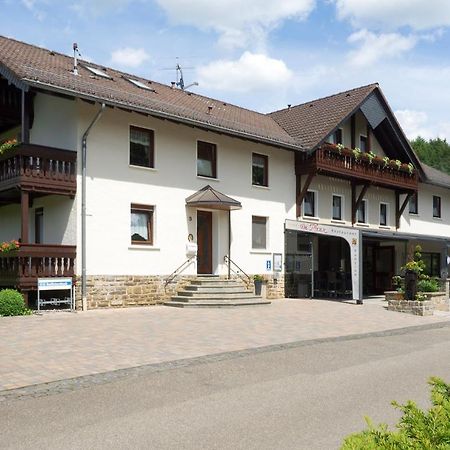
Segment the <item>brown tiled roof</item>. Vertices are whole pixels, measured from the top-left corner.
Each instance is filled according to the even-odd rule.
[[[374,89],[378,88],[378,84],[371,84],[366,86],[360,87],[291,107],[270,113],[269,115],[283,127],[290,135],[296,139],[303,145],[305,149],[311,149],[318,145],[324,139],[365,100]]]
[[[297,149],[301,148],[296,139],[291,136],[269,116],[223,102],[161,84],[92,63],[79,61],[79,77],[72,74],[73,58],[59,53],[0,36],[0,73],[25,85],[63,92],[143,112],[180,121],[218,131],[280,146]],[[83,65],[88,65],[105,71],[112,79],[93,76]],[[137,87],[123,77],[133,78],[153,88],[154,92]]]

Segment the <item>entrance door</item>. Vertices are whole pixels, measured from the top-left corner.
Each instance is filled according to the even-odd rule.
[[[395,268],[395,246],[378,246],[374,248],[374,289],[376,294],[381,294],[385,291],[392,290],[392,277],[394,276]]]
[[[210,212],[198,210],[197,213],[197,242],[198,246],[197,263],[197,270],[198,274],[212,274],[212,213]]]
[[[285,269],[285,296],[289,298],[307,298],[312,296],[312,247],[311,236],[295,231],[285,230],[285,256],[286,260]]]

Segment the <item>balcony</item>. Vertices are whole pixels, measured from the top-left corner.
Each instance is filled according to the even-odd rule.
[[[20,190],[27,191],[34,197],[51,194],[64,195],[74,197],[76,192],[76,172],[77,156],[76,152],[31,144],[21,144],[0,155],[0,203],[8,203],[20,200]]]
[[[339,149],[336,145],[330,144],[324,144],[312,154],[299,155],[296,166],[296,173],[300,175],[303,174],[322,174],[338,178],[348,179],[357,183],[373,185],[391,189],[395,189],[404,192],[416,192],[418,188],[418,176],[415,170],[411,173],[407,165],[403,164],[399,167],[395,164],[383,161],[381,158],[377,157],[370,159],[366,154],[362,153],[359,157],[355,157],[354,153],[348,148]]]
[[[12,253],[0,254],[0,287],[13,287],[19,289],[24,292],[37,290],[37,279],[45,277],[74,277],[74,263],[76,256],[76,246],[39,244],[21,244],[18,250]]]

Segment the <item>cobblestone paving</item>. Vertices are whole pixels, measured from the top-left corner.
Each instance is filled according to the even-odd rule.
[[[180,309],[161,306],[110,310],[97,310],[80,313],[57,312],[25,317],[0,318],[0,391],[9,390],[61,380],[75,379],[58,384],[62,390],[72,389],[90,382],[103,382],[104,376],[95,378],[95,374],[111,373],[106,378],[114,379],[128,373],[128,368],[151,365],[153,370],[189,363],[197,358],[213,354],[222,359],[230,352],[309,340],[326,339],[365,333],[374,333],[423,325],[428,326],[450,324],[450,314],[443,313],[429,317],[421,317],[386,311],[377,303],[368,302],[362,306],[345,303],[317,300],[279,300],[268,306],[231,309]],[[33,388],[35,393],[47,389],[45,385],[39,388]],[[173,363],[183,358],[186,362]]]

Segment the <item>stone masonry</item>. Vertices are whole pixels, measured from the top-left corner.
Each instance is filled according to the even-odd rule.
[[[191,280],[197,277],[193,275],[179,277],[165,287],[165,280],[168,276],[101,275],[95,276],[96,275],[87,277],[87,309],[106,308],[115,308],[139,306],[145,306],[161,304],[169,300],[179,290],[185,287]],[[284,279],[281,275],[278,280],[270,276],[265,276],[266,290],[266,295],[268,299],[284,298]],[[82,307],[81,292],[81,278],[77,277],[76,304],[76,309],[80,310]],[[223,275],[219,278],[226,278]]]

